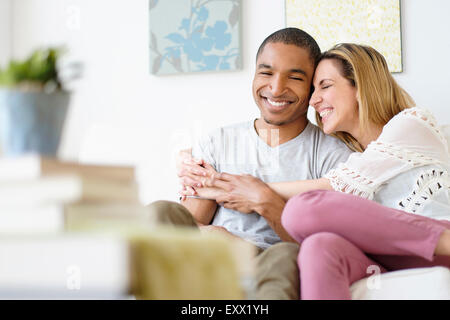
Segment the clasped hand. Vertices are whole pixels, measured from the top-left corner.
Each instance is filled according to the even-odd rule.
[[[179,192],[183,200],[188,196],[197,196],[203,198],[214,200],[223,207],[245,213],[258,212],[268,198],[267,193],[272,191],[266,184],[259,179],[248,174],[238,175],[223,173],[219,173],[209,164],[199,159],[193,159],[189,150],[179,152],[177,160],[177,169],[183,189]]]

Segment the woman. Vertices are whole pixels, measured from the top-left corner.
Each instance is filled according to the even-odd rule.
[[[288,200],[282,215],[283,228],[301,245],[298,261],[300,273],[302,299],[350,299],[350,284],[367,276],[368,267],[378,266],[382,272],[407,268],[441,265],[450,267],[450,156],[447,141],[430,112],[415,107],[411,98],[395,81],[389,71],[384,57],[372,48],[354,44],[340,44],[323,54],[315,73],[313,83],[315,88],[309,104],[316,109],[318,123],[325,133],[335,135],[355,151],[346,162],[341,164],[321,179],[268,184],[278,193]]]
[[[303,193],[290,199],[285,207],[282,217],[282,225],[301,245],[298,262],[300,271],[302,299],[350,299],[350,284],[367,276],[369,266],[378,266],[381,271],[436,265],[450,266],[450,182],[449,175],[450,157],[447,142],[431,114],[413,106],[412,99],[396,83],[389,72],[384,57],[372,48],[353,44],[341,44],[323,54],[314,77],[314,92],[309,103],[316,109],[318,123],[327,134],[335,134],[357,152],[351,155],[347,162],[340,165],[325,176],[331,191],[320,190]],[[296,190],[295,184],[275,184],[274,188],[282,193],[291,194]],[[301,190],[303,183],[297,182],[297,190]]]

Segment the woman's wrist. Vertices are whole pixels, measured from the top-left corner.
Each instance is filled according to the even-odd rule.
[[[265,218],[271,220],[275,217],[281,214],[286,202],[284,199],[269,187],[260,194],[260,200],[256,205],[255,203],[254,211]]]

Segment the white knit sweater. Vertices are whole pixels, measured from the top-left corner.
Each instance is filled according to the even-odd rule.
[[[325,177],[329,179],[333,188],[338,191],[354,194],[380,203],[389,207],[438,219],[445,219],[450,220],[450,152],[449,141],[431,113],[421,108],[415,107],[403,111],[390,120],[384,127],[382,132],[378,139],[369,144],[364,153],[353,153],[348,160],[326,174]]]

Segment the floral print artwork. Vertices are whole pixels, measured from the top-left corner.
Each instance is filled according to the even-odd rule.
[[[156,75],[192,72],[236,70],[241,68],[240,35],[240,16],[241,0],[150,0],[150,72]]]
[[[337,1],[323,0],[285,0],[286,14],[286,25],[290,27],[297,27],[304,30],[316,39],[322,51],[328,50],[337,43],[346,42],[352,42],[372,46],[385,57],[391,72],[402,72],[401,20],[400,0],[341,0]]]

